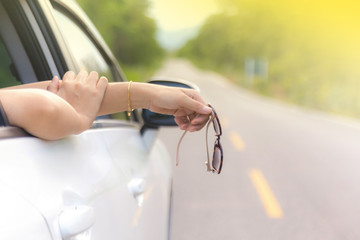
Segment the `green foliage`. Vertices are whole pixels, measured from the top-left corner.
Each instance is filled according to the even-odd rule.
[[[317,1],[299,0],[292,1],[276,0],[269,1],[257,0],[229,0],[221,2],[224,8],[223,13],[210,17],[202,27],[197,37],[189,41],[179,52],[180,56],[189,58],[201,66],[214,69],[226,74],[234,81],[259,93],[311,107],[354,116],[360,117],[360,95],[358,91],[360,82],[360,36],[357,30],[360,26],[359,4],[346,0],[336,4],[321,0]],[[249,77],[248,70],[245,63],[254,60],[256,64],[263,63],[267,64],[266,74],[253,74]]]
[[[154,70],[159,69],[164,61],[158,60],[160,61],[154,61],[150,66],[148,65],[129,65],[123,64],[122,67],[123,70],[126,74],[127,79],[132,81],[139,82],[147,81],[152,77],[153,77]]]
[[[1,55],[0,62],[0,88],[8,87],[10,86],[19,85],[20,83],[21,82],[16,80],[16,79],[10,71],[10,68],[11,60],[0,38],[0,57]]]
[[[100,1],[86,0],[77,0],[84,10],[89,16],[99,30],[102,35],[117,59],[122,63],[128,65],[151,65],[163,57],[164,53],[162,48],[160,47],[155,39],[156,26],[155,21],[146,15],[149,4],[147,0],[104,0]]]

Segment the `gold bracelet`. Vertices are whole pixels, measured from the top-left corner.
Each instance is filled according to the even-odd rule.
[[[128,86],[128,113],[127,111],[128,117],[131,117],[131,114],[134,109],[131,108],[130,92],[130,90],[132,81],[129,81]]]

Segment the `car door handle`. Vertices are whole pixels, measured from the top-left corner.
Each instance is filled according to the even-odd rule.
[[[128,184],[129,191],[133,194],[134,197],[137,197],[145,192],[146,188],[146,181],[142,178],[132,178]]]
[[[143,205],[144,199],[144,194],[146,190],[146,181],[142,178],[132,178],[128,184],[128,188],[129,190],[132,194],[136,201],[138,206],[140,207]]]
[[[90,228],[94,224],[95,220],[95,214],[93,208],[83,205],[76,205],[72,206],[68,206],[64,207],[63,211],[59,215],[58,220],[59,226],[63,239],[68,239],[84,232]]]

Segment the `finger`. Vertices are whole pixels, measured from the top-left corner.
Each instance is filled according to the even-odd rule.
[[[75,79],[76,75],[73,71],[67,71],[64,75],[62,79],[64,81],[70,81]]]
[[[59,89],[59,78],[56,76],[54,76],[47,88],[47,90],[53,93],[57,93]]]
[[[87,78],[87,83],[92,85],[96,86],[99,79],[99,74],[97,72],[93,71],[91,72],[90,73]]]
[[[188,124],[186,123],[190,123],[190,122],[186,116],[175,116],[175,118],[174,118],[176,122],[180,124],[184,123]]]
[[[99,91],[101,95],[102,96],[103,96],[105,92],[108,85],[108,79],[105,77],[101,77],[97,83],[97,86],[96,86]]]
[[[101,76],[97,82],[97,87],[100,88],[106,87],[108,84],[108,79],[106,77],[102,76],[102,78]]]
[[[200,130],[205,126],[209,119],[209,115],[193,114],[188,115],[190,116],[181,116],[175,117],[175,121],[179,126],[182,130],[186,130],[185,129],[191,132]]]
[[[191,124],[196,125],[202,124],[208,122],[209,118],[209,115],[204,115],[198,114],[191,122]]]
[[[189,122],[184,121],[180,118],[175,118],[175,119],[176,124],[180,127],[181,130],[188,130],[190,132],[198,131],[202,129],[206,124],[208,122],[203,122],[199,124],[194,125]]]
[[[189,132],[193,132],[201,130],[204,126],[205,125],[191,125],[188,129]]]
[[[188,128],[188,124],[183,123],[179,122],[176,120],[175,121],[177,125],[178,125],[181,130],[186,130]]]
[[[191,123],[193,119],[194,119],[199,115],[201,115],[195,112],[192,112],[187,114],[190,121]]]
[[[187,129],[190,124],[190,121],[188,117],[187,116],[184,116],[180,117],[175,117],[174,119],[177,124],[180,128],[180,129],[185,130]]]
[[[192,122],[191,121],[189,128],[188,126],[188,131],[192,132],[201,130],[208,122],[207,120],[209,119],[204,120],[206,121],[202,121],[196,124],[195,124]]]
[[[183,123],[181,124],[177,123],[177,124],[181,130],[187,130],[189,126],[189,124],[185,124]]]
[[[86,80],[88,76],[88,75],[87,71],[83,70],[81,70],[76,77],[76,81],[85,82],[86,82]]]

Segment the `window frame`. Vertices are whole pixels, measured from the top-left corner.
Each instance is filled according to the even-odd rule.
[[[12,11],[17,11],[20,15],[25,13],[20,11],[18,4],[17,7],[14,2],[10,3],[10,7],[8,2],[0,2],[1,20],[1,27],[0,31],[2,40],[4,45],[7,50],[8,55],[13,63],[18,75],[21,84],[35,82],[38,78],[30,57],[27,50],[23,44],[24,39],[21,39],[21,34],[18,34],[19,29],[17,28],[15,23],[18,23],[20,18],[18,16],[17,20],[14,20],[16,14],[12,14],[12,17],[8,13],[9,9],[15,9]]]
[[[37,80],[44,80],[49,79],[52,74],[53,74],[49,65],[49,61],[47,57],[44,53],[43,48],[34,29],[33,23],[30,20],[28,13],[24,7],[26,4],[26,0],[21,0],[19,1],[4,1],[2,2],[6,12],[9,13],[13,13],[8,15],[15,29],[28,58],[34,72]]]

